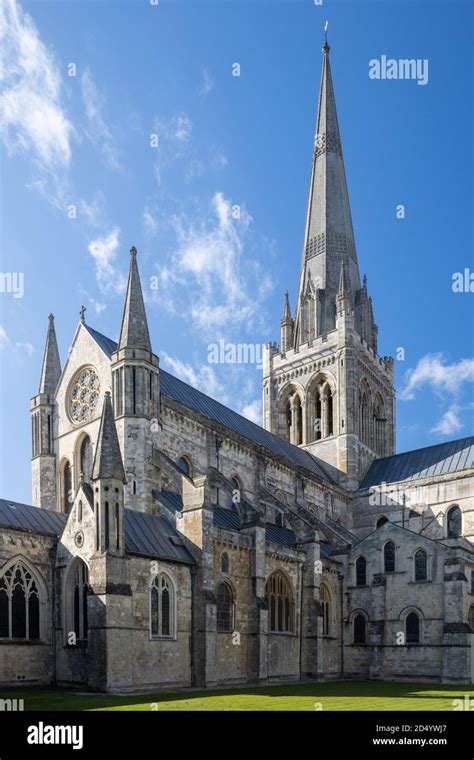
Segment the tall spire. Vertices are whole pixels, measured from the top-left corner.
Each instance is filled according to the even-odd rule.
[[[105,394],[99,432],[92,470],[92,480],[103,479],[115,479],[120,481],[126,483],[125,475],[111,400],[111,396],[109,390]]]
[[[303,309],[308,280],[312,280],[317,291],[316,305],[310,304],[315,310],[317,335],[324,334],[335,328],[335,301],[338,290],[341,265],[344,261],[347,285],[352,297],[360,287],[360,281],[340,137],[329,57],[330,48],[326,40],[322,49],[323,61],[312,163],[298,298],[295,319],[295,342],[297,347],[307,339],[305,323],[307,310]]]
[[[131,247],[130,252],[131,256],[128,282],[119,343],[119,350],[127,348],[134,349],[142,349],[151,352],[151,346],[144,303],[139,274],[136,260],[137,252],[136,247]]]
[[[54,317],[51,313],[48,318],[49,321],[46,341],[43,358],[41,376],[39,388],[39,393],[54,394],[56,388],[61,374],[61,367],[59,354],[54,324]]]

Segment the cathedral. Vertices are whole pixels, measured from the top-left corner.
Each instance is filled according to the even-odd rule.
[[[263,428],[164,371],[151,345],[135,247],[131,249],[129,275],[118,344],[87,323],[83,310],[64,365],[61,361],[50,314],[38,393],[31,400],[32,448],[32,505],[0,499],[0,684],[51,685],[112,693],[167,689],[337,679],[372,679],[469,684],[474,678],[474,437],[396,454],[394,361],[378,353],[378,332],[366,277],[360,278],[327,44],[323,46],[322,71],[298,293],[293,310],[286,293],[279,342],[266,345],[263,362]]]

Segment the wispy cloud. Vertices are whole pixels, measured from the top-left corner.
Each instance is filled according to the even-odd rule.
[[[0,325],[0,349],[5,348],[9,343],[10,342],[6,332],[2,325]]]
[[[399,395],[401,400],[406,401],[413,400],[418,392],[424,389],[430,389],[443,403],[448,402],[449,406],[430,432],[445,436],[458,434],[465,427],[466,413],[474,408],[474,403],[463,403],[461,399],[467,387],[474,382],[474,359],[466,358],[449,364],[442,353],[424,355],[418,362],[415,368],[409,370],[405,373],[404,384]],[[472,399],[472,387],[470,391]]]
[[[400,395],[401,400],[411,400],[420,389],[429,385],[433,391],[438,394],[448,393],[453,394],[459,393],[463,385],[474,381],[474,359],[470,358],[460,360],[451,364],[447,363],[442,353],[428,354],[421,358],[415,368],[408,370],[405,375],[404,382]]]
[[[30,359],[34,352],[34,345],[29,342],[16,342],[15,347],[20,351],[26,354]]]
[[[121,168],[117,143],[103,115],[104,101],[88,69],[82,74],[81,81],[81,89],[83,102],[88,122],[88,127],[86,133],[91,142],[100,148],[104,159],[107,165],[114,170],[120,170]]]
[[[74,129],[61,103],[61,92],[62,84],[59,66],[53,53],[42,41],[32,19],[15,0],[4,0],[0,8],[0,37],[2,44],[2,61],[0,107],[0,124],[8,152],[30,154],[39,166],[48,171],[67,168],[71,160],[71,140]]]
[[[213,90],[215,86],[215,82],[206,68],[202,69],[202,81],[201,86],[199,90],[199,95],[204,96]]]
[[[212,367],[205,365],[201,365],[198,369],[194,368],[191,364],[184,362],[177,358],[172,356],[162,351],[161,358],[165,365],[168,366],[177,377],[194,387],[219,400],[223,403],[227,403],[227,396],[222,385],[218,379],[216,374]]]
[[[96,278],[100,289],[104,293],[110,291],[121,293],[125,290],[126,282],[125,276],[116,265],[116,260],[119,243],[120,230],[116,228],[109,233],[90,242],[88,246],[88,250],[95,263]]]
[[[142,218],[145,231],[147,234],[152,235],[156,234],[159,225],[155,215],[149,207],[145,207]]]
[[[461,409],[457,404],[453,404],[443,415],[437,424],[432,428],[431,432],[440,434],[446,436],[456,434],[465,426],[460,416]]]
[[[253,422],[261,426],[262,424],[262,401],[257,399],[245,405],[242,409],[241,414]]]
[[[253,298],[250,293],[251,287],[246,276],[246,262],[244,254],[244,242],[253,221],[244,206],[232,206],[231,201],[220,192],[216,192],[211,201],[207,218],[199,223],[182,216],[173,217],[172,222],[177,238],[177,247],[171,256],[171,262],[160,269],[160,280],[166,303],[166,289],[170,300],[170,288],[178,298],[176,284],[180,284],[179,293],[186,295],[186,303],[179,310],[186,309],[194,327],[204,334],[216,336],[224,327],[237,327],[243,324],[248,328],[252,327],[259,318],[262,304],[262,295],[258,290]]]

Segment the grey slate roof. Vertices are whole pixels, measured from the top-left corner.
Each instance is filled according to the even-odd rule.
[[[265,526],[266,532],[265,536],[266,538],[266,542],[276,543],[291,548],[296,548],[296,539],[293,531],[267,522]]]
[[[14,502],[0,498],[0,525],[34,532],[55,535],[59,535],[62,531],[66,522],[66,516],[62,513]]]
[[[128,553],[160,558],[193,565],[194,560],[184,544],[184,540],[166,517],[162,516],[156,516],[132,510],[126,508],[124,517],[125,539],[125,548]]]
[[[164,370],[160,368],[160,381],[161,391],[166,395],[187,407],[221,424],[234,432],[247,438],[255,444],[262,446],[272,453],[282,457],[297,466],[303,467],[314,475],[328,481],[332,482],[329,476],[318,461],[311,454],[276,436],[198,390],[178,379]],[[86,325],[88,331],[100,347],[110,358],[113,352],[117,350],[117,344]]]
[[[195,562],[185,546],[182,538],[166,517],[146,514],[134,510],[124,509],[125,548],[127,553],[190,564]],[[62,533],[68,517],[62,513],[6,500],[0,498],[0,526],[27,531],[58,536]]]
[[[154,498],[161,504],[173,512],[178,512],[182,511],[183,507],[182,496],[178,493],[164,490],[160,491],[156,489],[153,489],[152,492]]]
[[[240,519],[237,511],[230,509],[215,506],[213,514],[213,521],[215,526],[225,529],[239,531],[241,527]]]
[[[449,473],[457,472],[474,467],[474,436],[464,438],[376,460],[372,463],[361,484],[359,490],[363,490],[384,482],[389,483],[400,481],[409,481]]]

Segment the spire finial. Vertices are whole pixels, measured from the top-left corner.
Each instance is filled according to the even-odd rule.
[[[79,313],[80,315],[80,319],[81,323],[85,324],[85,317],[86,307],[83,305],[82,305]]]
[[[132,257],[136,257],[137,253],[137,250],[135,246],[132,246],[130,249],[130,253]]]
[[[326,20],[324,27],[325,42],[324,43],[322,50],[325,54],[329,53],[330,48],[327,41],[327,33],[329,22]]]

